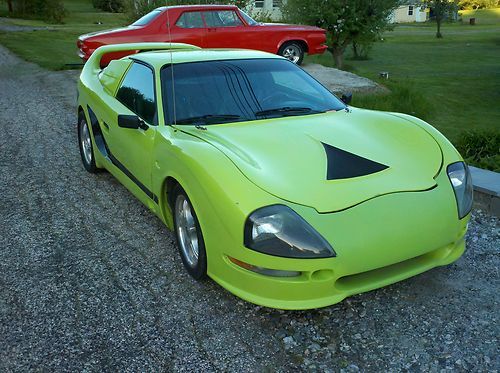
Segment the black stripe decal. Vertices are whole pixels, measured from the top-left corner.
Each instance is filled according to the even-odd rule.
[[[90,119],[96,145],[101,154],[107,158],[131,180],[151,199],[158,205],[158,197],[143,184],[121,163],[111,152],[108,146],[103,133],[102,133],[99,122],[95,114],[89,106],[88,107],[89,117]],[[107,128],[109,128],[107,124],[103,123]]]
[[[379,172],[389,168],[388,166],[365,158],[325,143],[322,143],[326,152],[327,160],[327,180],[333,180],[353,178]]]
[[[151,199],[156,203],[158,203],[158,199],[156,195],[153,193],[144,185],[115,157],[113,155],[108,148],[108,156],[112,163],[118,168],[127,176]]]

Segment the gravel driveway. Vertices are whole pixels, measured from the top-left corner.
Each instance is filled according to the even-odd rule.
[[[385,371],[389,370],[434,371],[448,370],[471,371],[498,371],[500,367],[498,338],[499,268],[499,221],[476,211],[468,235],[468,252],[457,262],[383,289],[350,298],[335,306],[306,312],[287,312],[258,307],[239,300],[212,282],[196,283],[187,276],[178,257],[173,236],[153,215],[107,173],[90,175],[81,167],[76,140],[74,72],[48,72],[18,59],[0,46],[0,371],[50,370],[81,371],[298,371]]]

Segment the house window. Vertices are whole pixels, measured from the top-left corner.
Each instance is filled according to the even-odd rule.
[[[264,0],[255,0],[255,7],[258,8],[263,8],[264,6]]]
[[[273,8],[280,8],[282,5],[282,0],[273,0]]]
[[[408,15],[411,16],[413,15],[414,10],[414,6],[410,5],[409,7],[408,5]]]

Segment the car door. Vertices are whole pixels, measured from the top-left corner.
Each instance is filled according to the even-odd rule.
[[[135,60],[125,75],[115,97],[118,102],[115,120],[108,124],[106,140],[107,140],[111,159],[115,165],[145,193],[151,200],[157,200],[151,192],[152,151],[157,130],[157,121],[158,123],[156,96],[154,84],[154,73],[152,68]],[[118,115],[137,115],[144,123],[144,128],[135,129],[118,127]]]
[[[184,11],[172,26],[169,35],[167,29],[166,41],[179,42],[187,43],[201,47],[205,47],[204,43],[206,32],[207,31],[200,11]]]
[[[245,48],[256,49],[260,42],[251,36],[256,36],[252,33],[248,33],[249,26],[246,26],[239,17],[236,11],[230,10],[216,10],[203,12],[203,14],[207,28],[204,45],[209,48]]]

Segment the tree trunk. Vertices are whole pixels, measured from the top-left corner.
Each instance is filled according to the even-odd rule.
[[[13,11],[13,9],[12,0],[7,0],[8,10],[9,13],[12,13]]]
[[[436,16],[437,31],[436,36],[437,38],[441,38],[443,37],[441,33],[441,22],[442,22],[441,18],[437,17]]]
[[[359,54],[356,41],[353,41],[352,43],[352,47],[355,60],[356,59],[358,59],[360,57]]]
[[[344,49],[337,48],[333,48],[332,53],[336,66],[336,68],[342,70],[344,65],[343,50]]]

